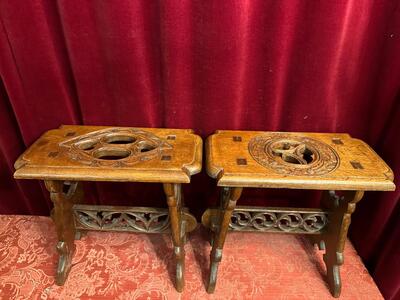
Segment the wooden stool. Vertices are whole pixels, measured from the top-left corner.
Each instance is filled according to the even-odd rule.
[[[19,157],[15,164],[16,171],[13,176],[18,179],[43,179],[54,204],[51,215],[55,223],[58,239],[57,249],[59,256],[56,279],[57,285],[63,285],[68,275],[75,249],[74,238],[79,238],[81,231],[91,230],[122,231],[149,233],[163,233],[171,231],[177,265],[176,270],[176,289],[182,292],[184,284],[184,244],[186,233],[192,231],[197,225],[196,219],[184,209],[181,184],[190,182],[190,176],[201,171],[202,140],[190,130],[176,129],[160,129],[94,126],[62,126],[58,129],[51,130],[42,135],[34,144]],[[145,182],[163,183],[169,209],[138,207],[94,206],[81,204],[83,196],[82,181]]]
[[[357,203],[362,198],[364,191],[391,191],[395,189],[392,171],[378,155],[366,144],[360,140],[352,138],[347,134],[298,133],[234,131],[218,131],[208,138],[206,146],[207,162],[207,171],[210,176],[217,179],[217,185],[223,187],[221,195],[221,205],[219,209],[208,209],[202,216],[202,224],[211,229],[213,236],[209,280],[207,290],[211,294],[215,289],[218,265],[221,260],[227,230],[310,234],[314,242],[318,243],[320,249],[325,250],[324,259],[327,270],[327,279],[333,296],[340,297],[341,283],[339,268],[343,261],[343,251],[350,222]],[[280,188],[324,190],[322,201],[322,209],[249,207],[236,207],[236,202],[239,198],[244,187],[261,188]]]

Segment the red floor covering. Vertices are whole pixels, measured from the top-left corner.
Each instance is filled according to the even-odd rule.
[[[0,216],[0,299],[7,299],[332,299],[323,278],[324,270],[321,257],[321,251],[317,251],[305,238],[293,235],[245,233],[229,233],[227,238],[219,271],[216,292],[210,296],[205,291],[204,281],[208,273],[209,253],[210,247],[207,241],[207,232],[200,228],[191,234],[186,245],[186,283],[184,292],[180,294],[176,292],[173,285],[174,271],[172,244],[168,235],[155,235],[120,233],[89,232],[82,240],[76,241],[77,249],[74,259],[74,265],[66,283],[62,288],[54,284],[54,278],[57,255],[55,250],[56,236],[51,220],[47,217],[17,216]],[[343,285],[341,299],[383,299],[380,293],[351,244],[347,242],[345,253],[345,262],[341,269]]]

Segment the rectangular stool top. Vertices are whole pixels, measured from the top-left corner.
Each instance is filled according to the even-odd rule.
[[[220,186],[283,188],[333,190],[378,190],[387,191],[394,190],[393,173],[387,165],[366,143],[347,134],[325,133],[235,131],[234,131],[218,131],[207,139],[206,149],[207,157],[207,173],[212,177],[217,179]]]
[[[62,180],[91,181],[127,181],[177,183],[190,183],[190,176],[201,171],[202,149],[202,140],[189,129],[170,129],[92,126],[63,125],[58,129],[50,130],[45,133],[21,155],[15,163],[15,169],[14,178],[21,179]]]

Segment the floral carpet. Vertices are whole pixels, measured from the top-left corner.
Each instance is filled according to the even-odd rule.
[[[65,285],[61,287],[54,284],[54,278],[57,259],[55,230],[50,218],[33,216],[0,216],[0,299],[248,299],[332,299],[324,279],[324,266],[322,262],[322,252],[317,250],[305,237],[281,234],[266,234],[230,232],[227,237],[219,270],[216,290],[213,295],[206,294],[204,283],[208,275],[209,254],[210,248],[207,238],[207,231],[200,227],[190,234],[186,246],[186,282],[184,292],[180,294],[173,288],[175,266],[170,235],[94,232],[90,232],[76,243],[77,249],[74,257],[73,266]],[[379,291],[350,242],[346,243],[345,262],[341,269],[343,285],[341,299],[383,299]]]

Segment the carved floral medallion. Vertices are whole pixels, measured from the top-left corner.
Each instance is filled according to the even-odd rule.
[[[315,176],[327,174],[335,170],[339,164],[339,156],[333,148],[323,142],[307,137],[297,137],[283,134],[277,135],[270,135],[266,134],[257,136],[251,139],[248,145],[249,152],[255,161],[264,166],[272,169],[279,173],[283,174],[303,176]]]

